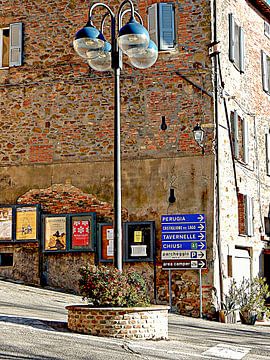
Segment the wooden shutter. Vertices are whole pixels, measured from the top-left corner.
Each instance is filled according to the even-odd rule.
[[[22,64],[22,23],[12,23],[14,24],[10,24],[10,50],[9,65],[10,67],[15,66],[21,66]]]
[[[239,137],[238,120],[238,114],[236,110],[235,111],[231,113],[231,121],[233,137],[233,141],[234,157],[238,159],[239,157]]]
[[[174,13],[174,8],[173,4],[169,3],[159,3],[159,49],[162,50],[169,50],[174,48],[175,44],[175,34]]]
[[[238,193],[238,226],[239,234],[245,234],[245,208],[244,199],[244,195],[240,193]]]
[[[266,53],[265,54],[262,50],[262,74],[263,90],[267,92],[269,92],[269,77],[270,75],[268,69],[269,71],[268,65],[268,61]]]
[[[254,234],[253,214],[253,198],[250,197],[246,195],[244,196],[245,200],[245,212],[246,230],[246,234],[249,236],[253,236]]]
[[[243,161],[246,163],[250,162],[249,161],[249,134],[248,123],[246,119],[244,119],[246,118],[242,119],[242,123],[243,141]]]
[[[235,60],[235,23],[233,15],[230,12],[229,17],[229,57],[230,61],[234,62]]]
[[[158,35],[158,5],[157,3],[152,5],[148,8],[148,30],[151,40],[155,42],[155,43],[159,48]]]
[[[0,68],[4,65],[2,65],[3,49],[3,31],[4,30],[0,29]]]
[[[266,150],[266,165],[267,175],[270,175],[270,134],[268,133],[265,134]]]
[[[243,73],[245,70],[245,38],[244,31],[240,26],[239,31],[239,59],[239,68],[241,73]]]

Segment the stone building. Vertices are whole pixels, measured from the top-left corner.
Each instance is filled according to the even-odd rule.
[[[214,1],[165,1],[137,0],[135,3],[147,28],[149,13],[156,3],[169,4],[173,25],[170,46],[162,46],[161,23],[156,24],[155,35],[159,42],[159,58],[154,66],[146,70],[135,69],[129,65],[125,56],[121,79],[122,215],[124,223],[136,224],[140,222],[154,225],[153,249],[148,261],[125,261],[125,267],[133,267],[144,273],[148,280],[152,297],[159,302],[168,302],[168,271],[162,270],[161,251],[161,216],[167,214],[204,214],[206,220],[207,256],[207,268],[202,271],[203,313],[214,314],[230,278],[263,274],[270,278],[268,241],[269,237],[269,175],[267,141],[269,137],[270,49],[269,30],[270,8],[264,0]],[[0,155],[1,159],[0,176],[0,218],[11,229],[3,227],[0,233],[0,276],[23,281],[27,283],[47,285],[77,291],[78,269],[83,265],[100,261],[101,224],[111,224],[113,212],[113,76],[111,72],[95,72],[75,54],[72,44],[75,34],[87,21],[88,1],[59,0],[37,1],[2,0],[0,11],[0,118],[1,134]],[[199,315],[199,281],[198,270],[172,270],[172,302],[182,314]],[[93,215],[100,231],[96,232],[94,222],[92,246],[78,249],[72,242],[71,229],[79,214]],[[46,231],[56,217],[66,220],[68,242],[50,249],[46,241]],[[37,218],[35,236],[28,235],[22,220],[27,208],[33,217],[36,210]],[[205,131],[203,151],[193,139],[193,128],[199,123]],[[108,1],[116,10],[120,2]],[[165,119],[167,129],[160,128]]]

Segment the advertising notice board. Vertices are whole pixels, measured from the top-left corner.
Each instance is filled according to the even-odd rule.
[[[162,231],[162,249],[161,256],[163,269],[169,270],[170,269],[202,269],[206,268],[206,223],[204,214],[177,214],[175,215],[162,215],[161,219]]]

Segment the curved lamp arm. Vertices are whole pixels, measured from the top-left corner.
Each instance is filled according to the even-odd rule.
[[[118,32],[120,29],[120,25],[122,18],[122,10],[124,6],[125,6],[128,2],[130,6],[131,18],[134,18],[135,14],[135,11],[133,2],[130,0],[124,0],[121,4],[119,9],[118,12]]]
[[[92,5],[89,9],[89,21],[91,21],[93,11],[95,8],[100,6],[105,8],[107,9],[109,14],[110,14],[112,18],[115,18],[115,15],[109,6],[105,4],[101,3],[96,3]]]
[[[122,20],[125,14],[132,11],[130,10],[132,9],[127,9],[121,13],[120,18],[120,27],[122,27]],[[143,21],[141,15],[136,11],[134,11],[134,16],[137,16],[141,24],[142,25],[143,25]]]

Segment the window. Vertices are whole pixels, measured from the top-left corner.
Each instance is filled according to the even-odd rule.
[[[234,18],[232,14],[229,14],[229,58],[231,62],[233,62],[237,69],[242,73],[244,72],[244,66],[245,68],[244,59],[244,32],[242,28],[236,23]]]
[[[239,234],[244,235],[252,236],[254,235],[253,214],[253,198],[250,197],[246,195],[239,193],[238,196],[238,220]]]
[[[13,266],[13,254],[11,253],[1,253],[0,256],[0,266]]]
[[[270,38],[270,24],[266,22],[264,22],[264,34],[268,37]]]
[[[269,175],[270,177],[270,130],[269,128],[269,132],[265,134],[265,138],[266,154],[266,167],[267,175]]]
[[[13,23],[8,27],[0,28],[0,68],[5,68],[14,66],[18,66],[22,65],[22,23]]]
[[[249,161],[249,149],[248,145],[249,141],[248,136],[248,125],[247,121],[239,116],[236,110],[231,112],[231,132],[233,145],[234,157],[239,160],[245,162],[243,163],[248,163]]]
[[[267,54],[262,51],[262,74],[263,90],[269,94],[270,94],[270,58]]]
[[[173,50],[176,44],[175,29],[175,11],[174,4],[170,3],[158,3],[151,5],[148,9],[148,29],[150,36],[151,40],[155,42],[158,47],[159,51],[166,51]]]

